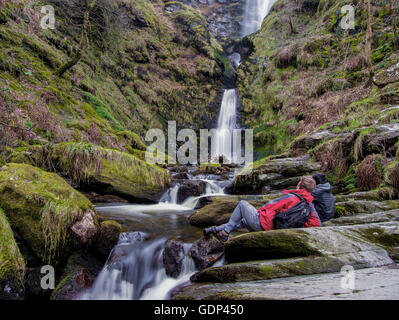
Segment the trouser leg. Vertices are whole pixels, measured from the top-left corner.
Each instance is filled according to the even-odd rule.
[[[217,227],[216,230],[219,231],[224,230],[228,233],[235,229],[244,227],[251,231],[259,231],[263,230],[261,227],[259,220],[259,214],[257,209],[251,205],[246,201],[242,200],[235,209],[228,223],[222,225]]]

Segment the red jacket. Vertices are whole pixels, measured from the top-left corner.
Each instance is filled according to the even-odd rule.
[[[274,230],[273,220],[277,210],[283,212],[289,209],[296,204],[300,202],[300,199],[292,193],[296,193],[302,196],[307,202],[311,204],[312,213],[310,219],[305,223],[305,227],[317,227],[321,226],[321,222],[315,209],[313,205],[313,197],[307,190],[303,189],[296,190],[284,190],[282,196],[276,199],[269,202],[263,207],[258,210],[259,214],[260,222],[264,230]]]

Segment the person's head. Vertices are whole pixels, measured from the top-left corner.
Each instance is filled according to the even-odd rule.
[[[314,180],[312,176],[304,176],[300,181],[298,184],[297,188],[300,189],[304,189],[311,193],[316,187],[316,183],[315,178]]]
[[[316,181],[316,185],[323,184],[327,183],[328,182],[326,177],[325,174],[321,173],[317,173],[312,176],[315,181]]]

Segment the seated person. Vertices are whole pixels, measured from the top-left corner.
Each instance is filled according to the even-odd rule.
[[[317,173],[312,176],[316,182],[316,187],[311,193],[314,198],[313,204],[322,222],[329,220],[333,218],[335,213],[335,201],[334,197],[332,193],[332,186],[327,180],[326,176],[322,173]]]
[[[300,202],[302,200],[294,194],[297,194],[304,198],[311,208],[311,214],[309,219],[304,225],[304,227],[316,227],[321,226],[321,222],[313,205],[313,197],[310,193],[316,188],[316,181],[310,176],[304,176],[298,184],[297,189],[293,190],[284,190],[282,196],[269,202],[263,207],[258,210],[246,201],[241,200],[233,213],[228,223],[219,226],[215,226],[204,229],[204,233],[205,235],[213,233],[219,240],[223,242],[227,241],[232,230],[242,228],[247,228],[250,232],[255,231],[265,231],[274,229],[273,219],[277,212],[283,212],[291,208]]]

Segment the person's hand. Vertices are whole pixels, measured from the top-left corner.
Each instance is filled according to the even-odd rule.
[[[297,186],[297,189],[301,189],[301,182],[299,182]]]

